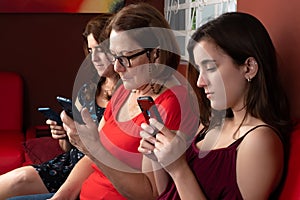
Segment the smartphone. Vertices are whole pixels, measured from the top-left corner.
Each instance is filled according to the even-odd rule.
[[[73,110],[72,108],[72,104],[73,106],[71,99],[65,98],[66,97],[57,96],[57,100],[68,116],[72,118],[74,120],[81,124],[85,124],[84,123],[83,121],[80,113],[76,107],[75,106]]]
[[[137,98],[137,102],[147,123],[149,124],[149,120],[150,118],[154,118],[161,123],[163,123],[163,121],[156,106],[154,101],[151,96],[142,96]]]
[[[59,114],[50,108],[48,107],[41,107],[37,109],[39,110],[38,111],[42,113],[46,118],[57,122],[57,125],[62,126],[63,123],[61,119]]]

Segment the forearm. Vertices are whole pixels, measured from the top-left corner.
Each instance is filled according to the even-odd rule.
[[[65,139],[59,139],[59,144],[60,146],[63,150],[64,151],[66,152],[70,150],[72,146],[68,139],[67,138]]]
[[[128,199],[154,199],[158,196],[155,188],[152,184],[151,180],[148,178],[147,174],[143,174],[140,169],[138,170],[131,167],[122,161],[113,156],[102,144],[99,135],[96,125],[92,120],[88,111],[85,107],[81,112],[83,118],[86,124],[84,125],[77,124],[75,128],[74,122],[68,122],[69,118],[65,115],[64,111],[62,114],[62,118],[68,134],[71,143],[79,149],[95,163],[102,172],[110,181],[119,192],[122,195]],[[105,122],[103,117],[99,125],[99,131]],[[139,156],[135,162],[142,162]]]
[[[169,173],[173,180],[176,186],[178,192],[182,200],[205,200],[206,198],[195,177],[188,164],[185,162],[186,163],[182,164],[176,166],[176,170],[173,170],[169,171]]]
[[[158,195],[156,187],[151,180],[154,180],[150,177],[154,174],[151,172],[147,173],[143,173],[140,171],[132,168],[127,165],[114,157],[104,149],[100,150],[98,149],[97,156],[91,156],[91,158],[98,167],[106,176],[111,182],[121,195],[128,199],[138,199],[136,200],[145,199],[156,199]],[[98,155],[101,159],[97,159]],[[110,161],[108,163],[104,161]]]
[[[52,199],[60,199],[64,197],[66,197],[69,199],[77,199],[78,196],[80,192],[82,184],[88,177],[93,171],[92,167],[91,166],[92,162],[88,157],[84,156],[75,166],[64,183],[59,189],[53,197],[55,197]]]
[[[149,178],[154,180],[151,182],[155,182],[157,190],[157,191],[159,195],[164,192],[166,188],[170,178],[168,174],[158,162],[152,160],[146,156],[144,156],[143,159],[143,171],[148,172],[153,172],[153,174],[152,176],[148,176]],[[149,167],[150,165],[150,169]]]

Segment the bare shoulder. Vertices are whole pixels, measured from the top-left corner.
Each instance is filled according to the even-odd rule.
[[[264,125],[263,126],[259,126],[248,133],[244,140],[246,142],[254,142],[259,144],[260,143],[264,144],[264,143],[268,144],[267,143],[279,142],[281,145],[281,140],[279,136],[279,133],[275,131],[276,130],[270,127],[271,126]]]
[[[275,130],[267,126],[260,126],[247,134],[241,143],[238,150],[237,159],[237,180],[240,190],[242,194],[245,199],[266,199],[267,195],[269,197],[271,190],[272,192],[279,182],[283,171],[284,155],[283,145],[280,138]]]
[[[240,149],[242,149],[246,151],[246,152],[249,151],[253,153],[256,152],[263,152],[267,153],[268,152],[273,154],[275,150],[276,151],[282,151],[283,149],[283,145],[281,140],[278,134],[275,130],[268,126],[259,126],[247,134],[242,142],[240,146]]]

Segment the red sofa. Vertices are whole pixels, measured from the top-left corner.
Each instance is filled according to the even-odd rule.
[[[53,139],[50,137],[43,137],[50,135],[49,128],[48,126],[38,126],[32,127],[27,130],[26,138],[23,129],[23,82],[22,78],[19,74],[11,72],[0,72],[0,90],[1,94],[0,103],[0,175],[16,168],[33,163],[38,164],[48,160],[61,153],[62,151],[58,144],[58,141]]]
[[[51,135],[50,130],[48,125],[38,125],[40,126],[35,126],[28,128],[26,132],[26,136],[24,145],[25,155],[24,154],[25,158],[23,165],[35,164],[39,164],[49,160],[53,158],[58,155],[63,153],[63,151],[59,145],[58,140],[52,138]]]
[[[0,156],[1,160],[0,165],[0,174],[4,173],[22,165],[24,161],[24,151],[23,144],[24,140],[23,123],[23,82],[21,76],[15,73],[11,72],[0,72],[0,91],[1,93],[0,104]]]

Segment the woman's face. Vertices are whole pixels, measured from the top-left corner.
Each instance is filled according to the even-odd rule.
[[[246,80],[244,76],[243,68],[238,66],[234,64],[233,59],[229,56],[219,47],[211,40],[201,40],[195,47],[193,51],[196,65],[200,73],[197,82],[197,86],[203,88],[205,92],[208,99],[210,100],[212,108],[219,110],[223,110],[229,108],[239,110],[243,108],[244,102],[244,97],[246,89]]]
[[[149,60],[147,56],[146,52],[139,55],[128,60],[130,62],[130,66],[123,66],[117,58],[114,64],[114,69],[120,76],[123,82],[124,87],[129,90],[138,89],[151,81],[149,70]],[[112,30],[110,36],[110,50],[113,56],[131,56],[144,50],[144,48],[142,47],[127,34],[126,31],[118,31]]]
[[[107,55],[97,46],[99,45],[97,41],[95,39],[92,33],[87,36],[88,46],[88,47],[91,51],[90,50],[91,54],[92,62],[97,71],[98,75],[103,77],[107,77],[114,73],[113,69],[113,65],[111,63],[107,58]]]

